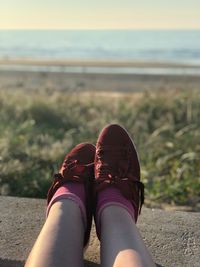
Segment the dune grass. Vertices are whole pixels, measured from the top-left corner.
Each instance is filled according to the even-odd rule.
[[[66,92],[26,91],[14,90],[12,91],[1,91],[0,96],[0,193],[4,195],[45,198],[47,191],[52,180],[52,173],[57,170],[66,152],[79,142],[88,141],[94,143],[102,127],[109,123],[120,123],[126,128],[134,139],[139,152],[142,170],[142,179],[146,188],[146,202],[151,204],[166,203],[180,205],[187,205],[193,208],[198,207],[200,186],[200,93],[196,91],[165,92],[157,94],[146,93],[140,98],[136,100],[133,94],[125,95],[115,98],[109,95],[101,97],[94,94],[84,96],[80,94],[70,94]]]

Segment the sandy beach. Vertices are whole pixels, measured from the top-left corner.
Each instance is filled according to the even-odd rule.
[[[200,66],[195,64],[188,64],[172,62],[163,62],[158,61],[156,62],[148,61],[144,61],[122,60],[106,60],[102,59],[97,61],[98,60],[61,60],[51,59],[43,60],[45,59],[39,60],[41,59],[24,58],[9,59],[4,58],[6,59],[0,59],[0,66],[3,65],[24,65],[28,66],[32,65],[41,66],[59,66],[63,67],[68,66],[95,67],[137,67],[144,68],[148,67],[157,68],[161,67],[168,68],[174,67],[177,68],[179,67],[184,68],[192,67],[195,68],[199,68]]]
[[[80,67],[89,66],[90,68],[101,67],[113,67],[123,69],[124,67],[151,68],[185,68],[189,66],[180,64],[148,62],[134,62],[92,61],[54,61],[56,60],[47,61],[26,59],[28,60],[17,59],[15,60],[0,60],[0,85],[0,89],[25,89],[40,90],[44,89],[55,90],[62,90],[72,92],[130,92],[142,92],[148,90],[179,90],[184,89],[188,90],[193,89],[200,89],[200,75],[187,75],[157,74],[146,73],[142,74],[126,73],[93,73],[81,71],[76,73],[72,71],[68,72],[64,71],[60,67],[59,71],[49,71],[48,68],[41,71],[38,66],[48,66],[52,67],[57,66],[71,66]],[[24,69],[13,69],[12,66],[20,66]],[[34,71],[28,67],[29,66],[34,67]],[[1,68],[6,66],[6,68]]]

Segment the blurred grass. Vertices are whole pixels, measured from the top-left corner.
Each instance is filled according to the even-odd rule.
[[[103,97],[93,94],[85,96],[81,94],[71,94],[63,92],[39,92],[14,90],[12,91],[1,91],[0,96],[0,193],[4,195],[45,198],[52,179],[52,173],[57,170],[66,152],[78,143],[87,141],[95,143],[98,135],[102,127],[109,123],[120,123],[126,128],[134,139],[139,152],[142,170],[142,179],[146,187],[146,202],[152,205],[162,203],[190,206],[194,209],[198,207],[200,196],[200,95],[199,91],[181,92],[146,93],[140,98],[136,98],[134,94],[124,95],[113,99],[109,94]]]

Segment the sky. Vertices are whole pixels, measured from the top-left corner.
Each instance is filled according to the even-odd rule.
[[[200,29],[200,0],[1,0],[0,7],[0,29]]]

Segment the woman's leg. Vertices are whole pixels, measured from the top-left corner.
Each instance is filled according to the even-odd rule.
[[[112,205],[104,208],[101,215],[101,257],[102,267],[140,267],[155,267],[154,263],[151,256],[147,250],[133,219],[126,209],[122,207],[116,205]]]
[[[30,254],[25,266],[26,267],[69,267],[67,266],[79,267],[83,266],[83,249],[84,229],[84,225],[80,209],[78,205],[73,201],[69,199],[62,199],[53,204],[51,208],[47,219]]]

